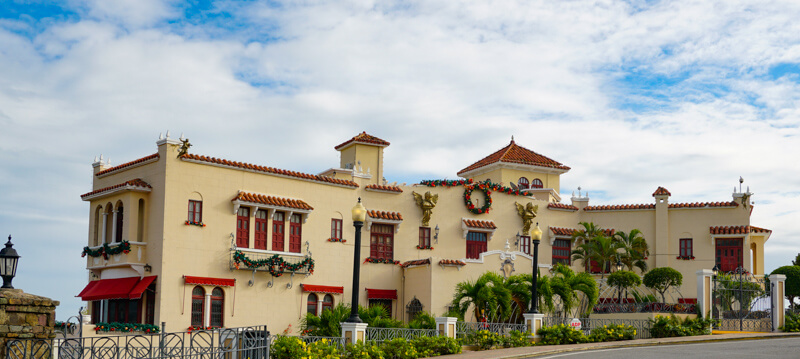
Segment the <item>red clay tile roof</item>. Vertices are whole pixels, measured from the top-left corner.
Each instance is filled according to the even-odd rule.
[[[315,175],[269,167],[250,164],[211,157],[193,154],[186,154],[181,157],[182,160],[192,160],[206,162],[221,165],[244,169],[265,173],[278,175],[298,178],[317,182],[334,184],[357,188],[359,185],[352,181],[333,178],[325,176]]]
[[[693,208],[716,207],[737,207],[739,204],[734,201],[729,202],[707,202],[685,203],[681,203],[669,204],[669,208]]]
[[[398,220],[402,221],[403,220],[402,215],[398,212],[392,212],[373,210],[367,210],[367,213],[370,217],[375,218],[389,220]]]
[[[142,180],[138,178],[131,180],[115,185],[103,188],[86,193],[80,196],[83,198],[98,194],[104,192],[122,188],[125,187],[131,187],[126,189],[142,188],[149,189],[153,188],[149,184]]]
[[[464,262],[459,260],[443,259],[441,260],[440,260],[438,264],[441,265],[449,265],[460,266],[464,266],[467,264]]]
[[[576,211],[579,209],[573,205],[569,205],[560,203],[554,203],[552,202],[548,204],[548,208],[552,209],[567,210]]]
[[[490,229],[496,229],[497,227],[494,223],[493,221],[487,221],[468,219],[463,219],[464,225],[465,223],[467,227],[473,228]]]
[[[353,142],[358,143],[362,143],[383,146],[389,146],[390,144],[389,142],[384,140],[368,134],[365,131],[361,133],[335,147],[336,151],[343,147]]]
[[[569,170],[570,168],[556,161],[527,149],[521,146],[516,145],[513,139],[509,145],[463,169],[457,173],[459,176],[463,173],[471,171],[498,162],[514,163],[554,168],[565,170]]]
[[[364,188],[367,190],[381,191],[388,192],[393,192],[402,193],[403,191],[400,187],[396,186],[395,186],[371,184],[367,186]]]
[[[301,200],[277,197],[259,194],[255,194],[244,192],[239,192],[231,201],[236,201],[236,200],[254,203],[276,206],[300,209],[305,210],[313,210],[313,208],[305,202]]]
[[[571,236],[577,231],[579,230],[570,228],[553,227],[549,227],[552,232],[553,232],[555,236]],[[605,236],[612,236],[617,231],[614,229],[602,229],[603,232]]]
[[[659,186],[656,191],[652,194],[652,196],[663,195],[671,196],[671,194],[666,188]]]
[[[622,205],[610,205],[590,206],[584,207],[584,211],[599,211],[622,210],[646,210],[655,208],[655,204],[626,204]]]
[[[772,231],[768,229],[757,227],[751,226],[742,225],[738,226],[718,226],[710,227],[710,233],[717,235],[736,234],[759,233],[771,233]]]
[[[401,264],[400,266],[404,268],[411,266],[426,265],[430,264],[431,262],[429,258],[425,259],[421,259],[408,261]]]
[[[159,157],[158,153],[151,155],[141,158],[116,166],[108,168],[99,172],[94,175],[98,176],[106,174],[132,166],[154,159],[158,159]]]

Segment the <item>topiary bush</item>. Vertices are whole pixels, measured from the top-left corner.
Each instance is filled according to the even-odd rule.
[[[546,345],[575,344],[588,342],[588,338],[579,330],[563,324],[549,327],[543,327],[538,330],[537,333],[541,338],[540,343]]]
[[[667,267],[663,267],[659,268],[655,268],[651,270],[644,275],[643,282],[646,287],[653,289],[660,293],[662,299],[662,303],[665,303],[665,292],[671,287],[680,287],[682,284],[682,274],[673,268]]]

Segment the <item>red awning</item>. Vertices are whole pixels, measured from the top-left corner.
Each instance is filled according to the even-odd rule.
[[[140,277],[127,277],[129,278],[103,279],[91,282],[90,282],[78,296],[84,301],[89,301],[109,299],[129,299],[128,295],[140,280]]]
[[[341,294],[343,293],[343,286],[331,286],[319,285],[301,284],[303,292],[326,293]]]
[[[371,289],[367,288],[367,299],[397,299],[397,290],[375,289]]]
[[[149,276],[141,279],[131,291],[128,295],[128,299],[138,299],[142,297],[142,295],[147,288],[158,276]]]
[[[208,277],[184,276],[185,284],[198,284],[203,285],[226,286],[233,287],[235,284],[235,279],[216,278]]]

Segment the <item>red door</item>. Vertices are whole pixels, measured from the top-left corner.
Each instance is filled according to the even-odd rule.
[[[272,251],[284,251],[284,231],[285,225],[283,212],[275,212],[272,222],[273,222],[272,245]]]
[[[267,250],[267,211],[263,210],[257,210],[255,217],[255,234],[254,243],[255,249],[260,249]]]
[[[301,249],[301,215],[297,214],[292,214],[290,220],[290,235],[289,252],[300,253]]]
[[[729,272],[734,271],[738,268],[743,266],[743,238],[735,238],[733,239],[716,239],[716,261],[723,272]]]
[[[237,247],[249,248],[249,208],[245,207],[239,207],[237,214],[237,224],[236,243]]]

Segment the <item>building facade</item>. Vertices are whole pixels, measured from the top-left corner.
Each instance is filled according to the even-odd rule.
[[[388,184],[384,179],[383,152],[390,142],[362,133],[334,148],[340,152],[341,164],[315,175],[199,155],[188,152],[188,139],[159,138],[156,153],[113,167],[101,158],[93,163],[93,190],[81,196],[90,206],[88,245],[84,249],[91,280],[78,296],[91,304],[93,322],[167,323],[170,328],[203,327],[233,327],[267,323],[274,331],[297,325],[303,316],[349,301],[351,291],[354,229],[350,212],[360,198],[369,213],[362,232],[360,305],[385,305],[396,319],[407,320],[420,310],[442,315],[450,304],[456,283],[474,279],[488,271],[508,274],[531,273],[531,242],[526,229],[537,224],[544,231],[538,254],[540,268],[560,261],[581,272],[585,268],[570,260],[571,236],[581,222],[591,222],[610,232],[639,229],[650,245],[649,268],[670,266],[683,273],[685,280],[680,293],[687,298],[695,298],[694,272],[720,265],[724,271],[739,266],[763,275],[763,247],[771,231],[750,225],[750,193],[735,190],[730,201],[707,203],[670,203],[670,191],[660,187],[652,194],[652,203],[632,205],[591,205],[581,191],[564,204],[559,191],[560,177],[571,168],[511,142],[503,148],[461,170],[456,181],[433,180],[411,185]]]

